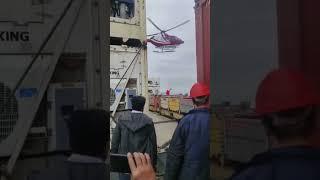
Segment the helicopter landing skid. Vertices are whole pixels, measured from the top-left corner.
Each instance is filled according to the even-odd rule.
[[[159,53],[172,52],[176,52],[173,50],[165,50],[163,51],[152,51],[154,52]]]

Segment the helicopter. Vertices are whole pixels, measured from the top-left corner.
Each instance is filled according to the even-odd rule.
[[[151,37],[147,39],[147,42],[149,42],[155,46],[157,48],[161,50],[162,51],[153,51],[162,53],[167,52],[175,52],[174,50],[179,46],[184,43],[184,41],[177,37],[172,35],[169,35],[167,32],[177,28],[189,22],[190,20],[185,21],[182,23],[169,29],[165,30],[163,30],[158,26],[149,18],[147,18],[153,26],[154,26],[161,32],[157,33],[148,35],[146,36]]]

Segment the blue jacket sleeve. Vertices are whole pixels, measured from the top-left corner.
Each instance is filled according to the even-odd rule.
[[[177,180],[179,177],[179,173],[181,169],[183,163],[185,151],[185,141],[188,129],[188,124],[184,121],[186,120],[181,120],[176,129],[172,138],[169,149],[167,152],[167,159],[166,163],[165,180]]]

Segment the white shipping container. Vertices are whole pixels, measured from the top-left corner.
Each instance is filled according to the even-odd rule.
[[[160,104],[161,109],[164,109],[168,110],[169,109],[169,105],[168,101],[169,99],[165,97],[161,97]]]
[[[126,89],[136,90],[137,95],[148,97],[148,80],[147,50],[143,43],[147,39],[146,34],[146,19],[145,0],[133,0],[132,3],[128,3],[118,2],[117,6],[114,1],[111,2],[112,7],[117,7],[111,9],[110,26],[110,86],[117,94],[115,98],[111,103],[110,111],[113,111],[112,116],[115,116],[116,111],[125,109],[125,104],[128,104],[125,99],[126,94],[125,93]],[[146,103],[148,104],[148,98]],[[124,8],[127,13],[126,14]]]
[[[147,68],[145,64],[146,60],[146,49],[138,47],[134,48],[130,48],[122,46],[116,46],[114,45],[110,47],[110,87],[115,93],[115,98],[119,99],[123,95],[121,92],[125,89],[133,89],[137,91],[137,95],[142,95],[146,97],[147,84],[146,77]],[[113,100],[110,105],[110,109],[112,112],[116,108],[117,102]]]
[[[60,128],[64,122],[61,107],[70,107],[70,109],[85,108],[91,108],[108,109],[107,78],[107,69],[109,65],[107,60],[107,20],[107,5],[105,0],[79,0],[67,1],[63,0],[47,1],[32,1],[9,0],[1,1],[0,8],[0,116],[1,129],[0,134],[0,157],[9,157],[8,161],[3,163],[6,173],[11,174],[13,179],[26,179],[28,174],[36,170],[40,170],[52,162],[48,160],[45,164],[41,158],[21,161],[17,159],[20,153],[30,154],[47,153],[52,150],[65,150],[57,147],[67,147],[64,142],[60,142],[61,138],[66,132],[66,128]],[[60,103],[58,108],[52,108],[56,103]],[[75,93],[70,94],[70,90]]]

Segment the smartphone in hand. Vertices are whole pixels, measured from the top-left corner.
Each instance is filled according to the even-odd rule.
[[[110,157],[110,171],[112,172],[127,173],[131,173],[130,168],[128,162],[127,155],[121,154],[112,154],[111,152]]]

